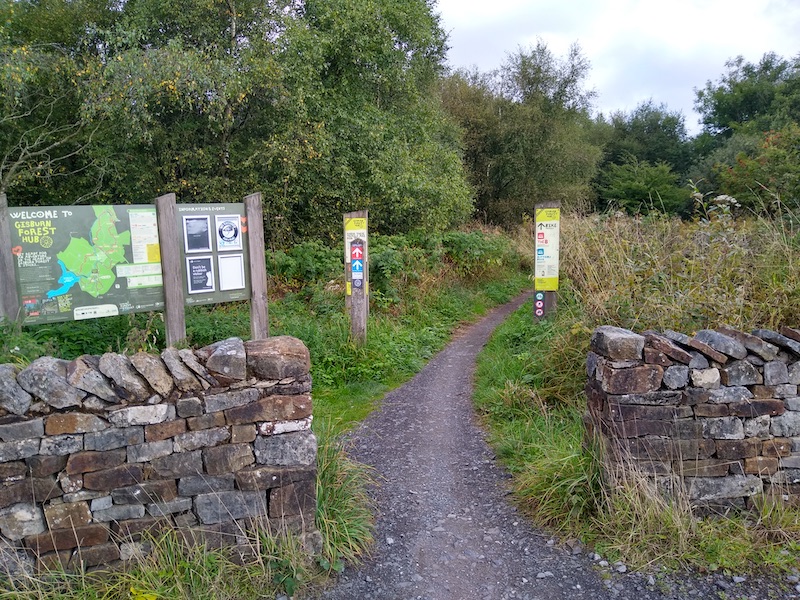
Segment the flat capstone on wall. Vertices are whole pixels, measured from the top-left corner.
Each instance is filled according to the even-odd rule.
[[[589,434],[602,439],[607,461],[626,464],[638,472],[663,483],[677,481],[693,506],[700,509],[747,508],[756,496],[763,494],[800,506],[800,330],[784,327],[779,331],[759,330],[747,333],[727,327],[703,330],[692,336],[672,331],[638,333],[605,325],[594,331],[587,361],[587,410],[584,420]]]
[[[246,538],[257,522],[272,528],[287,527],[301,535],[311,553],[318,549],[320,538],[315,528],[316,439],[311,430],[312,410],[309,351],[299,339],[285,336],[253,341],[231,338],[198,350],[168,348],[159,355],[139,353],[132,356],[110,353],[67,361],[49,357],[39,358],[21,370],[10,364],[0,365],[0,569],[13,573],[38,567],[81,569],[131,560],[148,551],[143,538],[173,527],[187,543],[251,550]]]

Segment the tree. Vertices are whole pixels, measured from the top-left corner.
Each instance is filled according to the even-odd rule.
[[[583,84],[588,73],[588,63],[574,45],[565,59],[556,58],[540,40],[535,46],[512,54],[498,72],[484,74],[461,71],[450,76],[442,86],[443,103],[464,130],[465,162],[477,195],[476,207],[480,216],[493,223],[512,225],[520,222],[525,215],[532,215],[536,202],[558,200],[566,207],[585,206],[591,193],[589,183],[594,175],[601,151],[593,140],[594,126],[588,115],[592,92],[584,90]]]
[[[678,176],[672,171],[667,163],[662,162],[654,165],[640,160],[631,154],[623,158],[622,164],[609,164],[599,177],[599,192],[606,208],[620,208],[632,214],[646,213],[654,210],[668,213],[689,215],[690,207],[688,189],[680,187]]]
[[[688,168],[692,154],[684,118],[680,111],[670,111],[665,104],[657,105],[652,99],[639,104],[631,113],[617,112],[611,116],[612,134],[604,149],[605,158],[604,163],[625,164],[627,155],[634,155],[638,160],[655,164],[661,162],[668,163],[674,172],[683,173]]]
[[[702,90],[695,90],[696,96],[695,107],[700,112],[705,129],[711,134],[729,137],[735,131],[745,127],[752,131],[761,132],[784,125],[789,121],[800,119],[800,58],[786,60],[773,52],[765,53],[757,64],[748,63],[741,55],[724,63],[728,71],[716,82],[708,81]]]

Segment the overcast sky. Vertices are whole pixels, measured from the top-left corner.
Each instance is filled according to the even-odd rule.
[[[607,115],[614,110],[630,111],[640,103],[651,98],[658,104],[665,103],[669,109],[683,111],[689,133],[694,134],[699,130],[697,114],[693,112],[694,88],[702,88],[708,80],[716,81],[725,71],[724,61],[739,55],[755,63],[767,52],[773,51],[786,58],[800,55],[800,0],[437,0],[443,26],[449,37],[449,64],[455,68],[476,66],[483,72],[499,67],[509,53],[532,44],[540,37],[555,55],[564,57],[571,43],[577,42],[591,63],[589,86],[597,92],[595,108]]]

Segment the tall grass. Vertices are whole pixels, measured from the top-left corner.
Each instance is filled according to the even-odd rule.
[[[763,498],[748,516],[723,519],[697,519],[684,496],[677,495],[669,502],[653,480],[623,464],[611,465],[604,462],[594,440],[587,439],[582,418],[584,410],[585,361],[591,332],[597,325],[612,324],[636,330],[668,328],[688,332],[725,323],[743,329],[797,325],[800,312],[800,240],[786,221],[735,218],[729,213],[717,212],[688,223],[658,215],[628,217],[616,215],[566,216],[562,221],[562,284],[556,313],[542,323],[533,322],[530,305],[523,307],[497,330],[478,360],[476,405],[490,429],[492,443],[513,474],[516,499],[536,523],[567,536],[579,538],[613,559],[621,558],[638,568],[653,564],[709,570],[726,569],[745,573],[767,568],[790,569],[796,566],[800,550],[800,511]]]

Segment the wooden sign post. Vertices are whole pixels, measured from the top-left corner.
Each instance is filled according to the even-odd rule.
[[[559,255],[560,233],[560,203],[537,203],[535,210],[534,234],[535,238],[535,280],[534,303],[534,316],[536,320],[541,320],[550,312],[554,310],[556,305],[556,292],[559,286]]]
[[[358,211],[344,214],[345,264],[345,273],[347,304],[350,311],[351,321],[351,336],[359,343],[363,345],[366,341],[366,334],[369,305],[368,260],[368,234],[367,227],[368,211]]]
[[[246,197],[244,201],[246,213],[246,226],[248,234],[250,279],[251,289],[251,339],[256,340],[268,338],[270,334],[269,328],[267,286],[262,197],[261,193],[257,192]]]
[[[5,193],[0,193],[0,319],[14,321],[18,318],[19,306],[15,274],[9,225],[7,198]]]
[[[183,268],[181,262],[180,244],[181,237],[177,229],[177,219],[176,196],[173,192],[156,198],[156,205],[159,243],[162,275],[165,299],[165,305],[164,314],[167,346],[174,346],[186,340],[186,328],[184,306],[185,302],[182,277]]]

